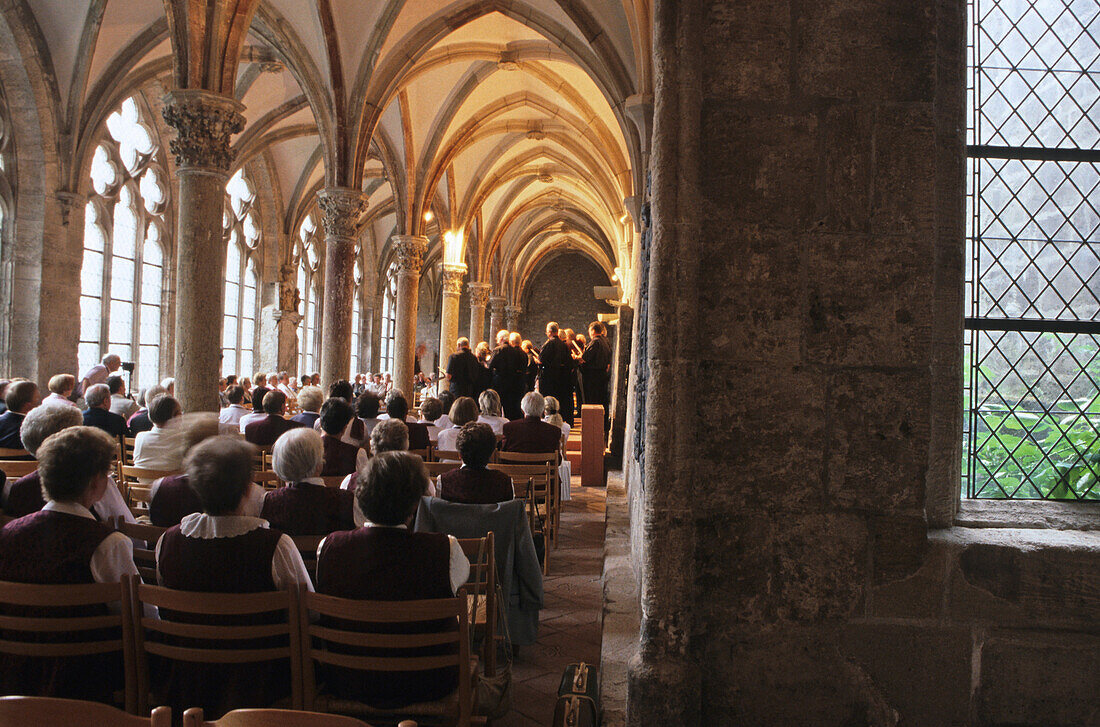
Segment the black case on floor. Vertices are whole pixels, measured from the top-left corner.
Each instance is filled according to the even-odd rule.
[[[598,725],[599,707],[598,682],[596,670],[593,666],[581,662],[568,665],[565,670],[558,690],[559,698],[555,706],[554,727],[585,727]]]

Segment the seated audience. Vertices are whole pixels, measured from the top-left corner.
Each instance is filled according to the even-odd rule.
[[[311,376],[307,374],[300,375],[299,386],[299,390],[312,385],[312,380]]]
[[[244,390],[245,392],[243,404],[252,412],[252,403],[251,392],[253,388],[249,377],[245,376],[240,379],[239,384]]]
[[[411,532],[408,527],[429,484],[421,458],[406,453],[390,452],[377,455],[357,477],[355,497],[367,521],[362,528],[329,534],[318,549],[317,592],[344,598],[398,601],[452,597],[468,577],[470,566],[456,539],[449,535]],[[362,701],[379,708],[396,708],[417,702],[439,699],[454,691],[458,682],[457,668],[451,667],[425,672],[368,672],[338,668],[326,669],[326,689],[335,696]],[[409,631],[435,633],[457,630],[455,620],[417,624]],[[442,653],[431,648],[402,649],[403,653],[422,655]]]
[[[387,397],[387,418],[395,419],[407,423],[409,434],[409,449],[416,450],[423,450],[428,448],[430,444],[430,438],[426,425],[416,422],[408,422],[408,404],[403,394],[397,390],[393,390]]]
[[[76,376],[69,374],[59,374],[50,378],[47,387],[51,393],[43,399],[42,404],[59,404],[75,406],[75,402],[72,401],[71,397],[76,385]]]
[[[320,388],[307,385],[299,390],[297,400],[300,412],[290,419],[312,429],[320,416],[320,410],[323,403],[323,393]]]
[[[341,439],[350,421],[355,419],[351,406],[347,401],[341,398],[329,398],[322,407],[319,421],[323,435],[324,462],[321,476],[345,476],[356,471],[366,464],[368,457],[365,451],[357,445],[349,444]]]
[[[450,411],[449,417],[452,423],[450,428],[442,430],[438,435],[436,449],[443,451],[457,451],[457,438],[460,428],[470,422],[476,421],[478,417],[477,405],[472,398],[463,396],[456,399]]]
[[[371,453],[374,457],[383,452],[392,451],[407,451],[409,447],[409,431],[405,422],[395,419],[389,419],[381,422],[373,429],[370,438]]]
[[[250,393],[254,411],[259,414],[262,414],[264,410],[262,405],[263,399],[270,390],[266,385],[267,379],[267,374],[263,372],[256,372],[254,379],[256,386]]]
[[[30,455],[34,456],[41,445],[47,438],[67,428],[82,425],[82,416],[76,407],[60,406],[44,407],[40,406],[28,413],[24,419],[21,428],[21,442]],[[5,483],[3,503],[6,513],[12,517],[21,517],[40,510],[45,504],[39,471],[35,470],[21,478]],[[127,522],[133,522],[134,518],[120,491],[112,480],[104,497],[93,506],[92,512],[96,519],[104,522],[112,518],[122,516]]]
[[[286,396],[279,391],[269,391],[264,397],[263,407],[265,414],[261,418],[245,423],[243,432],[247,441],[258,446],[271,447],[279,437],[288,430],[302,426],[298,423],[284,418],[286,406]]]
[[[135,467],[168,471],[179,471],[182,464],[182,454],[180,446],[180,433],[175,421],[181,414],[181,407],[176,399],[166,394],[154,398],[149,406],[148,416],[153,425],[151,430],[139,433],[134,440],[133,462]]]
[[[427,426],[429,433],[429,437],[433,445],[436,443],[440,428],[435,425],[435,421],[439,419],[443,412],[442,406],[438,399],[433,397],[427,397],[422,400],[420,408],[420,422]]]
[[[358,398],[355,405],[357,418],[364,424],[364,432],[363,445],[368,445],[372,430],[380,420],[379,415],[379,406],[380,402],[379,398],[370,392],[366,392]]]
[[[544,404],[544,421],[558,427],[562,430],[562,449],[565,450],[566,445],[571,429],[570,425],[563,419],[560,413],[560,405],[556,397],[550,396],[546,396]]]
[[[84,398],[88,408],[83,414],[83,424],[101,429],[111,436],[116,438],[128,435],[129,431],[124,418],[110,411],[111,399],[110,388],[105,384],[94,384],[85,393]]]
[[[149,517],[152,524],[161,527],[170,527],[180,523],[184,516],[203,510],[196,491],[190,486],[187,472],[159,478],[151,484],[150,493]],[[197,444],[219,435],[222,426],[212,413],[201,412],[184,415],[178,424],[181,456],[185,457]],[[253,483],[250,488],[246,503],[245,515],[258,517],[262,508],[265,491],[263,487]]]
[[[91,510],[113,486],[108,478],[117,450],[117,442],[99,429],[75,425],[50,436],[37,449],[41,485],[49,501],[41,510],[14,520],[0,528],[0,581],[42,584],[118,583],[123,576],[137,574],[131,540],[96,520]],[[55,659],[7,658],[0,660],[0,693],[111,701],[112,693],[123,686],[121,657],[110,655]]]
[[[246,515],[252,480],[252,447],[237,437],[219,435],[197,445],[188,453],[185,463],[189,483],[201,502],[202,512],[186,515],[180,524],[168,529],[155,546],[158,584],[177,590],[225,593],[252,593],[297,588],[300,584],[312,589],[310,578],[298,550],[289,536],[268,528],[266,520]],[[167,683],[155,690],[156,696],[177,710],[189,705],[201,707],[216,716],[229,709],[267,706],[290,693],[289,666],[281,664],[214,665],[206,664],[192,668],[177,663],[168,675]],[[161,617],[171,621],[172,614],[162,609]]]
[[[442,409],[443,413],[435,422],[435,425],[442,430],[448,429],[452,426],[452,422],[449,416],[449,413],[455,401],[455,396],[449,391],[442,391],[438,396]]]
[[[448,501],[470,504],[489,504],[508,501],[514,498],[512,479],[502,472],[488,469],[487,465],[496,447],[496,438],[488,424],[470,421],[460,429],[457,439],[457,447],[463,462],[463,466],[440,475],[440,497]]]
[[[277,389],[286,395],[289,402],[296,402],[297,398],[297,393],[291,382],[291,381],[288,371],[279,371],[277,379]]]
[[[175,379],[172,377],[167,377],[161,380],[160,385],[165,391],[169,396],[174,396],[174,389]]]
[[[138,433],[151,430],[153,425],[148,415],[148,406],[155,398],[166,393],[163,387],[158,384],[156,384],[145,389],[140,398],[144,406],[138,410],[128,418],[127,425],[130,431],[135,437]]]
[[[125,421],[136,412],[139,408],[136,402],[127,395],[125,381],[122,376],[113,375],[108,378],[106,382],[111,394],[111,398],[110,411],[122,417]]]
[[[326,487],[321,477],[324,454],[322,439],[313,429],[300,428],[289,431],[280,437],[272,451],[273,469],[286,486],[268,492],[264,500],[261,515],[274,528],[293,536],[307,536],[324,535],[339,530],[349,530],[355,527],[353,516],[353,494],[350,490]]]
[[[561,450],[562,432],[560,428],[541,420],[545,407],[545,399],[539,392],[528,392],[521,401],[521,408],[524,414],[524,418],[506,423],[503,428],[502,450],[519,452],[538,453],[556,452]]]
[[[509,420],[502,416],[502,404],[498,393],[493,389],[489,388],[484,390],[480,396],[478,401],[481,412],[478,418],[479,422],[487,424],[491,427],[495,435],[499,436],[503,434],[503,427]]]
[[[101,363],[94,365],[81,377],[80,386],[80,396],[92,385],[100,383],[106,383],[109,376],[120,368],[122,362],[121,357],[116,354],[106,354],[101,358]]]
[[[9,384],[5,397],[7,411],[0,416],[0,448],[17,450],[24,448],[20,439],[20,428],[26,415],[39,404],[39,390],[37,385],[30,381],[17,381]]]
[[[340,439],[347,444],[359,447],[365,438],[365,428],[362,422],[355,416],[353,411],[353,415],[346,425],[344,431],[340,433]],[[329,391],[329,399],[338,398],[350,404],[352,400],[352,388],[350,383],[345,380],[340,380],[331,385]],[[321,431],[321,424],[319,420],[312,425],[315,430]]]
[[[218,417],[219,425],[221,433],[226,434],[240,433],[240,420],[251,412],[250,408],[244,405],[245,390],[240,385],[234,384],[227,386],[224,394],[227,405],[220,410]]]

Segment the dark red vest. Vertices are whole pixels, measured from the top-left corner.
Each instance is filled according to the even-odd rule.
[[[449,572],[450,547],[447,535],[431,533],[414,533],[400,528],[366,527],[355,530],[333,533],[326,538],[318,559],[317,592],[352,599],[401,601],[452,597]],[[457,669],[452,668],[418,672],[379,673],[334,668],[327,671],[326,680],[334,695],[366,702],[381,708],[394,708],[415,702],[438,699],[450,693],[457,685]],[[457,623],[452,620],[403,624],[397,629],[385,629],[375,623],[371,629],[396,633],[434,633],[457,630]],[[384,656],[408,656],[445,653],[430,649],[394,649],[376,652]]]
[[[5,510],[6,514],[17,519],[38,511],[44,507],[45,501],[42,494],[40,478],[37,469],[14,482],[10,488]]]
[[[324,455],[322,476],[345,476],[355,472],[358,453],[360,448],[342,441],[336,436],[325,434],[323,438]]]
[[[106,526],[94,520],[62,512],[41,510],[10,522],[0,530],[0,580],[42,584],[73,584],[94,582],[90,568],[91,556],[112,530]]]
[[[467,504],[491,504],[508,501],[514,499],[512,479],[501,471],[463,467],[446,472],[441,475],[441,486],[440,497],[448,501]]]
[[[354,529],[353,510],[354,495],[351,491],[305,483],[296,483],[266,493],[261,514],[273,528],[292,536],[308,536],[327,535],[334,531]]]
[[[160,546],[158,568],[164,586],[179,590],[210,592],[239,593],[274,591],[275,587],[271,572],[273,555],[281,532],[261,527],[236,537],[203,539],[185,537],[177,524],[164,533]]]
[[[183,517],[190,514],[202,511],[202,506],[198,496],[189,485],[188,475],[184,473],[163,478],[157,488],[156,492],[149,505],[149,516],[152,524],[159,527],[171,527],[180,523]]]

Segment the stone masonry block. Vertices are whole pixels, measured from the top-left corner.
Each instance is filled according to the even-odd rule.
[[[787,99],[790,91],[790,52],[791,38],[790,3],[786,0],[751,0],[737,3],[710,3],[706,22],[708,31],[702,40],[705,56],[716,61],[705,68],[705,88],[707,93],[729,98],[740,98],[763,102],[778,102]]]
[[[936,159],[937,145],[932,104],[915,104],[887,105],[878,108],[874,131],[874,186],[872,230],[881,233],[926,235],[934,229],[936,208]]]
[[[861,611],[866,592],[869,540],[866,525],[859,516],[839,513],[805,514],[779,514],[774,517],[773,529],[775,546],[775,581],[773,585],[776,615],[781,620],[812,621],[850,617]]]

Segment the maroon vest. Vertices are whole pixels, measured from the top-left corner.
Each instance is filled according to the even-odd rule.
[[[91,557],[102,542],[112,531],[106,526],[94,520],[62,512],[41,510],[10,522],[0,530],[0,580],[41,584],[73,584],[94,582],[90,567]]]
[[[152,524],[159,527],[171,527],[180,523],[183,517],[190,514],[202,511],[202,506],[198,496],[189,485],[188,475],[184,473],[163,478],[149,506],[149,516]]]
[[[261,515],[274,528],[292,536],[310,536],[327,535],[334,531],[354,529],[353,508],[353,495],[352,491],[305,483],[296,483],[269,492],[265,495]]]
[[[440,497],[446,501],[468,504],[491,504],[508,501],[514,499],[513,487],[511,478],[503,472],[492,470],[463,467],[446,472],[441,475],[441,486]]]
[[[14,518],[19,518],[38,511],[44,507],[45,503],[42,493],[39,472],[35,470],[14,482],[10,488],[5,510],[6,514]]]
[[[342,441],[336,436],[325,434],[323,438],[324,455],[322,476],[345,476],[355,472],[359,448]]]
[[[265,528],[258,528],[237,537],[204,539],[185,537],[180,531],[180,526],[176,525],[166,531],[161,540],[158,567],[164,586],[179,590],[232,593],[243,593],[273,591],[275,587],[271,572],[274,552],[282,533]]]
[[[326,538],[318,559],[317,592],[352,599],[399,601],[452,597],[449,572],[450,547],[447,535],[431,533],[414,533],[400,528],[366,527],[357,530],[333,533]],[[363,701],[381,708],[395,708],[415,702],[438,699],[450,693],[457,685],[457,668],[448,668],[417,672],[397,672],[385,673],[333,668],[326,671],[326,681],[335,696]],[[396,633],[435,633],[457,630],[457,623],[453,620],[401,624],[396,629],[373,623],[372,630]],[[445,653],[436,648],[379,650],[368,652],[382,656],[415,656]]]

